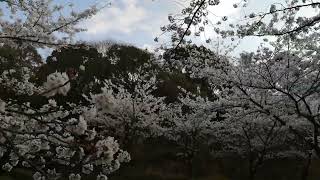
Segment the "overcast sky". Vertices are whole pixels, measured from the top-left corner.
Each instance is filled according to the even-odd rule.
[[[82,27],[86,28],[87,31],[75,35],[77,40],[93,41],[110,40],[132,44],[142,48],[158,47],[160,44],[153,41],[161,32],[159,27],[168,24],[168,15],[180,12],[183,7],[185,7],[190,0],[78,0],[74,1],[75,7],[80,10],[86,8],[91,4],[95,2],[112,2],[111,6],[103,9],[97,14],[91,18],[79,24]],[[230,23],[239,21],[244,15],[249,14],[252,10],[256,12],[268,11],[270,3],[278,3],[284,0],[248,0],[250,5],[246,8],[233,8],[233,4],[240,2],[242,0],[219,0],[222,2],[217,6],[210,7],[210,19],[213,21],[221,20],[222,16],[229,16],[228,22]],[[244,50],[248,51],[252,51],[256,49],[261,41],[253,38],[248,38],[243,40],[236,50],[234,54],[238,54]],[[213,36],[212,30],[208,29],[205,34],[206,37],[203,36],[197,39],[197,43],[204,44],[205,39]],[[63,3],[63,0],[55,0],[62,3]],[[216,38],[212,37],[214,41]],[[215,46],[213,43],[211,47]]]
[[[80,24],[83,27],[87,28],[87,31],[77,35],[77,39],[89,41],[112,40],[133,44],[142,48],[159,46],[159,44],[154,43],[153,39],[161,33],[160,27],[168,23],[167,16],[171,13],[175,14],[181,11],[182,7],[186,6],[189,0],[111,0],[112,4],[111,6],[102,10],[96,15],[90,19]],[[212,13],[210,18],[214,21],[220,19],[224,15],[230,16],[229,21],[232,22],[236,22],[242,16],[249,12],[249,9],[260,10],[268,10],[268,4],[280,1],[274,0],[251,0],[249,8],[244,10],[240,8],[233,8],[233,3],[239,3],[241,0],[221,0],[221,5],[211,7],[210,11]],[[248,50],[253,49],[259,45],[258,41],[252,40],[245,40],[251,42],[242,44],[236,51]],[[95,1],[89,0],[85,1],[76,1],[77,8],[83,8]],[[208,30],[206,33],[206,37],[201,37],[198,42],[212,36],[212,31]]]
[[[109,40],[113,40],[133,44],[142,47],[155,45],[153,39],[160,34],[160,26],[164,25],[168,23],[167,18],[169,13],[178,13],[182,8],[182,4],[175,0],[113,0],[111,6],[102,10],[92,18],[81,24],[81,26],[85,27],[88,31],[78,34],[77,38],[90,41]],[[86,1],[82,1],[83,4]]]

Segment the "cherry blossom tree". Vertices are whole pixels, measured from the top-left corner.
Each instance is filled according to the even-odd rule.
[[[217,16],[218,20],[209,19],[209,16],[215,13],[210,10],[211,5],[219,7],[221,0],[189,0],[186,7],[182,9],[181,13],[168,15],[169,24],[160,28],[164,32],[169,32],[171,35],[171,39],[175,48],[182,44],[192,41],[191,35],[197,37],[209,30],[210,31],[223,38],[230,38],[230,40],[234,41],[236,37],[241,38],[248,36],[257,36],[261,37],[270,36],[289,36],[297,38],[304,34],[312,33],[317,33],[319,26],[319,16],[317,12],[320,4],[319,2],[304,0],[293,0],[271,3],[266,12],[256,12],[249,9],[250,2],[247,0],[243,0],[234,4],[229,8],[240,8],[247,12],[240,16],[235,23],[229,20],[229,16]],[[210,36],[205,42],[209,43],[213,40]],[[307,10],[310,15],[303,15]]]
[[[319,7],[317,2],[301,1],[288,1],[281,3],[272,4],[269,11],[263,13],[251,12],[236,24],[229,24],[227,15],[223,17],[214,25],[208,18],[209,6],[219,6],[220,0],[191,0],[189,6],[182,10],[181,14],[169,15],[170,24],[161,28],[165,32],[171,32],[174,50],[171,61],[176,64],[183,63],[175,58],[179,53],[179,47],[188,42],[188,38],[193,32],[195,36],[199,36],[209,27],[220,37],[233,39],[237,37],[242,38],[248,36],[259,36],[263,37],[276,36],[276,40],[270,43],[272,50],[263,45],[256,53],[244,54],[229,65],[221,69],[207,68],[204,72],[200,67],[192,66],[191,73],[203,72],[216,95],[219,99],[220,107],[226,111],[226,118],[219,127],[217,122],[214,127],[219,128],[216,132],[216,140],[221,142],[225,148],[229,148],[249,155],[250,173],[254,176],[256,169],[270,153],[275,157],[280,154],[289,156],[288,149],[292,149],[295,154],[306,155],[308,150],[313,150],[315,155],[319,156],[318,127],[318,99],[318,52],[319,46],[317,42],[318,38],[318,16],[316,12],[309,17],[303,16],[302,9],[313,10]],[[233,8],[245,8],[248,4],[247,0],[234,5]],[[201,57],[194,57],[191,61],[202,63],[206,58]],[[290,148],[285,150],[280,148],[281,143],[287,143]],[[234,145],[236,140],[241,140],[244,144]]]
[[[295,42],[289,51],[285,51],[282,43],[273,50],[263,48],[249,55],[243,55],[237,64],[230,66],[226,69],[222,70],[218,69],[213,73],[209,75],[211,83],[215,83],[215,87],[222,87],[222,89],[217,89],[216,93],[219,98],[220,107],[226,110],[227,119],[221,123],[221,126],[216,135],[225,148],[229,148],[245,154],[249,158],[251,179],[253,179],[255,172],[264,160],[270,158],[295,156],[307,158],[311,149],[314,155],[319,156],[319,145],[318,122],[319,106],[318,102],[319,66],[318,59],[316,54],[299,46]],[[228,82],[229,86],[224,86],[220,84]],[[235,146],[234,141],[243,142]]]
[[[189,92],[180,87],[180,95],[177,101],[165,102],[165,97],[157,97],[155,93],[161,80],[149,61],[154,56],[143,52],[140,61],[132,61],[121,51],[124,58],[113,57],[109,64],[117,65],[117,74],[112,78],[104,80],[92,78],[92,84],[104,84],[99,93],[89,92],[83,96],[87,103],[59,102],[54,98],[68,96],[73,82],[79,81],[86,70],[87,58],[76,63],[79,72],[68,69],[58,70],[48,75],[42,85],[33,83],[30,78],[35,75],[28,67],[1,69],[0,87],[16,96],[0,97],[0,165],[2,169],[9,172],[15,167],[24,167],[32,170],[34,180],[66,178],[78,180],[92,174],[99,179],[107,179],[107,175],[119,169],[121,164],[130,161],[130,153],[121,149],[120,145],[130,146],[148,138],[164,137],[182,148],[183,154],[188,156],[191,162],[202,146],[211,146],[215,155],[219,153],[233,152],[242,157],[248,158],[249,166],[249,178],[254,179],[259,168],[266,159],[294,156],[310,157],[314,155],[320,157],[319,134],[320,103],[319,98],[320,76],[319,55],[318,15],[307,17],[299,17],[300,10],[306,8],[319,8],[319,3],[300,0],[291,0],[284,4],[272,4],[269,11],[264,13],[250,13],[240,24],[231,24],[223,29],[217,26],[228,22],[228,17],[223,17],[213,29],[220,37],[229,38],[252,36],[279,36],[275,42],[271,43],[272,49],[263,46],[255,53],[244,53],[236,60],[232,61],[203,47],[187,45],[182,47],[188,41],[186,37],[192,34],[191,28],[197,28],[193,35],[200,36],[210,24],[208,18],[208,6],[219,6],[220,0],[190,0],[191,4],[178,15],[168,17],[171,24],[160,28],[164,31],[172,33],[173,48],[166,51],[162,59],[158,61],[163,72],[178,72],[206,87],[209,93],[205,94],[201,93],[204,86],[197,86],[197,91]],[[75,33],[83,30],[75,25],[80,21],[95,14],[100,7],[95,5],[82,12],[73,12],[71,4],[69,11],[49,0],[24,1],[6,0],[0,2],[9,14],[0,16],[0,43],[17,48],[37,47],[51,47],[70,44]],[[45,101],[34,106],[27,98],[16,99],[20,96],[41,98]],[[100,53],[94,57],[107,58],[114,55],[105,52],[103,57]],[[247,6],[248,1],[244,0],[232,7]],[[55,61],[55,55],[50,60]]]
[[[128,145],[133,144],[145,139],[150,138],[158,137],[163,135],[165,129],[160,126],[162,119],[162,112],[166,109],[166,105],[164,102],[164,97],[157,97],[153,95],[153,93],[157,87],[157,80],[154,74],[142,73],[129,73],[129,81],[123,79],[115,83],[110,80],[106,80],[102,89],[102,93],[88,97],[89,101],[96,105],[95,108],[89,111],[97,115],[93,120],[97,125],[97,127],[102,127],[107,133],[111,134],[120,139],[123,144]],[[136,71],[141,72],[141,68]]]
[[[84,175],[95,174],[102,178],[106,178],[106,176],[120,167],[120,163],[129,161],[130,157],[128,153],[120,149],[117,141],[112,137],[105,136],[96,132],[89,119],[83,115],[88,108],[71,103],[66,106],[60,106],[52,99],[48,99],[48,103],[39,108],[34,108],[29,102],[21,103],[17,102],[14,100],[1,101],[1,128],[0,132],[1,136],[1,154],[2,170],[11,171],[13,167],[18,166],[32,169],[35,173],[33,179],[54,179],[62,177],[66,177],[79,179]],[[7,86],[11,86],[17,93],[30,95],[35,94],[49,98],[58,94],[66,96],[70,88],[70,80],[66,74],[57,72],[49,75],[47,80],[42,87],[37,87],[29,82],[27,78],[17,86],[17,79],[11,78],[5,71],[1,78],[1,84]]]
[[[215,103],[205,98],[185,92],[186,93],[185,97],[180,97],[179,102],[170,104],[169,106],[170,108],[164,114],[164,118],[165,116],[172,125],[167,129],[166,136],[168,139],[172,140],[182,147],[184,155],[193,157],[199,150],[201,146],[207,143],[209,138],[212,133],[213,127],[215,124],[216,112],[214,108],[215,107]]]
[[[35,74],[27,67],[22,67],[22,73],[14,69],[2,70],[0,78],[1,87],[16,95],[41,97],[46,97],[46,103],[40,104],[40,108],[36,107],[26,99],[19,101],[13,96],[0,99],[0,140],[0,154],[2,170],[10,172],[15,167],[23,167],[34,171],[33,178],[37,180],[44,179],[56,179],[64,177],[80,180],[82,176],[96,175],[98,179],[107,179],[107,175],[119,169],[121,163],[130,161],[129,153],[121,149],[117,140],[107,135],[99,134],[91,124],[91,120],[84,116],[88,108],[79,104],[69,103],[61,105],[54,100],[54,96],[67,96],[70,89],[71,82],[77,80],[77,74],[70,74],[70,72],[56,72],[49,75],[43,85],[39,86],[30,81],[30,77]],[[0,2],[2,6],[1,12],[6,12],[0,16],[0,41],[7,46],[15,47],[49,47],[70,44],[74,34],[83,30],[76,26],[78,22],[93,15],[101,8],[97,4],[81,12],[74,12],[70,3],[70,10],[64,9],[65,6],[56,4],[52,0],[26,1],[5,0]]]
[[[32,44],[38,47],[42,47],[71,44],[73,35],[78,32],[85,30],[76,26],[80,21],[89,17],[97,13],[98,10],[109,5],[109,3],[105,2],[101,4],[94,4],[85,10],[78,12],[73,9],[73,4],[70,2],[65,2],[65,4],[58,4],[51,0],[29,0],[25,1],[15,0],[2,0],[1,3],[0,23],[1,27],[0,34],[0,42],[8,45],[13,43],[18,44]]]

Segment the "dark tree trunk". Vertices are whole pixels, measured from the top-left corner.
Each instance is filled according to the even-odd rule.
[[[304,167],[303,168],[301,179],[302,180],[307,180],[307,179],[309,175],[309,170],[311,163],[312,157],[312,153],[310,153],[309,152],[307,161]]]

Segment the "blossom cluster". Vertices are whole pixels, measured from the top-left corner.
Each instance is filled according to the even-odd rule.
[[[106,179],[107,175],[119,169],[121,163],[130,161],[130,154],[120,148],[118,142],[114,138],[96,131],[92,123],[91,117],[85,116],[85,107],[71,103],[67,105],[60,105],[53,99],[48,99],[47,103],[43,104],[41,108],[36,108],[28,102],[20,103],[13,100],[0,100],[0,156],[2,169],[10,172],[16,166],[28,168],[36,172],[33,176],[34,180],[47,179],[55,179],[67,176],[71,179],[79,179],[83,176],[91,174],[96,174],[99,179]],[[37,91],[30,94],[40,96],[53,97],[57,94],[67,95],[70,86],[66,73],[56,73],[48,75],[47,81],[44,86],[35,88]],[[38,93],[42,89],[46,89],[45,93]]]
[[[70,89],[70,84],[68,75],[65,73],[56,72],[47,76],[47,81],[43,84],[45,91],[43,94],[47,97],[49,97],[59,94],[66,96],[68,92]]]

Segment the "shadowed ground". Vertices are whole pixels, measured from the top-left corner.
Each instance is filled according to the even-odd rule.
[[[170,144],[145,144],[147,145],[133,146],[136,148],[131,148],[132,162],[125,164],[117,172],[109,176],[109,179],[114,180],[191,180],[191,165],[185,160],[180,159],[175,156],[178,148],[168,145]],[[248,180],[248,170],[247,161],[243,159],[232,158],[218,159],[210,159],[208,154],[204,152],[194,158],[193,167],[193,175],[195,180]],[[258,171],[256,178],[256,180],[301,180],[301,176],[305,162],[301,160],[285,159],[280,160],[271,160],[264,163]],[[17,169],[11,173],[0,176],[0,180],[32,180],[31,173],[28,172],[21,169]],[[308,180],[320,180],[320,162],[317,160],[313,160],[309,172],[309,176]],[[94,177],[85,179],[95,179]]]

